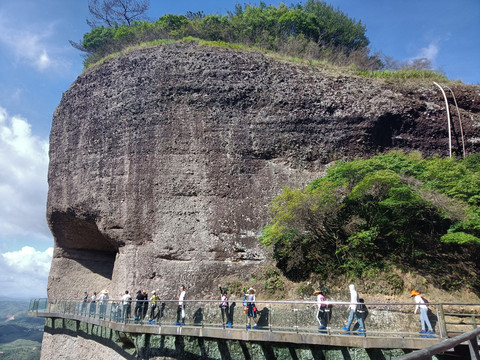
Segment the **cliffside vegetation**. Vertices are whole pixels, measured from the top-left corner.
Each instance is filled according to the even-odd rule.
[[[272,218],[269,225],[264,228],[261,243],[272,248],[278,267],[283,270],[286,276],[294,280],[306,280],[312,273],[324,280],[342,274],[352,279],[366,277],[393,270],[410,271],[430,277],[436,286],[449,290],[466,287],[478,293],[480,289],[479,270],[480,246],[480,156],[475,154],[463,159],[424,158],[418,153],[391,152],[364,160],[337,163],[328,169],[325,177],[317,179],[301,190],[287,188],[271,202]]]
[[[293,56],[325,60],[344,65],[355,64],[364,69],[374,70],[383,67],[378,56],[369,54],[369,41],[365,34],[365,27],[360,21],[356,21],[322,1],[316,0],[309,0],[305,3],[288,6],[282,3],[277,6],[267,6],[262,2],[257,6],[248,4],[244,6],[237,4],[234,11],[224,15],[206,15],[202,12],[189,12],[185,15],[166,14],[153,22],[131,20],[122,24],[110,20],[107,13],[104,25],[93,27],[91,31],[85,34],[81,44],[71,43],[76,47],[88,53],[84,63],[86,67],[109,54],[122,50],[129,46],[161,39],[182,39],[189,36],[211,41],[219,41],[257,47]]]

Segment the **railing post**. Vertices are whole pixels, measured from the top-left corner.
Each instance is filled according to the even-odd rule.
[[[269,309],[268,324],[270,332],[272,331],[272,316],[273,312],[272,305],[271,302],[269,305]]]
[[[437,316],[439,320],[439,324],[440,336],[442,338],[448,338],[448,335],[446,325],[445,317],[444,312],[443,305],[441,302],[437,307]]]
[[[471,338],[468,343],[470,354],[471,359],[474,360],[480,360],[480,357],[478,343],[477,337],[476,336],[472,338]]]
[[[299,327],[298,324],[298,309],[295,307],[293,310],[295,314],[295,329],[298,334]]]

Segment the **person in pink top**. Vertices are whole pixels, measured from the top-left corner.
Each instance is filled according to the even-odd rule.
[[[327,320],[326,311],[327,309],[326,298],[322,290],[316,290],[313,294],[317,296],[317,301],[316,305],[317,307],[317,311],[316,318],[319,324],[318,328],[320,332],[324,332],[326,328],[327,324]]]

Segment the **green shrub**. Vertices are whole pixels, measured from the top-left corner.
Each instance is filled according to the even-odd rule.
[[[480,208],[477,204],[480,197],[479,157],[461,159],[423,158],[417,153],[390,152],[364,160],[340,161],[328,169],[325,176],[314,181],[302,190],[287,188],[272,201],[270,208],[272,218],[259,239],[262,244],[273,248],[273,255],[284,274],[292,280],[305,280],[314,272],[321,278],[343,274],[351,279],[364,277],[373,271],[384,271],[393,265],[403,269],[418,268],[419,264],[425,268],[437,266],[442,269],[447,268],[449,260],[443,254],[458,253],[477,267],[472,271],[480,271],[476,256],[480,249]],[[385,279],[392,292],[398,292],[404,285],[393,275]]]

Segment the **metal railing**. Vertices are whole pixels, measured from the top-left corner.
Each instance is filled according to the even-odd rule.
[[[33,316],[50,317],[76,316],[87,322],[91,319],[96,319],[120,323],[150,326],[189,326],[251,330],[255,329],[279,332],[314,333],[325,335],[350,335],[354,334],[366,337],[436,338],[448,338],[449,334],[457,335],[477,328],[477,319],[480,315],[480,304],[429,303],[429,317],[436,334],[420,334],[420,315],[413,315],[415,304],[409,303],[365,303],[368,310],[365,320],[365,331],[360,331],[355,317],[349,332],[344,329],[349,313],[348,302],[331,302],[325,328],[319,328],[318,315],[315,302],[307,301],[271,301],[257,300],[255,304],[257,309],[255,318],[247,317],[242,300],[230,301],[228,308],[221,309],[219,300],[184,300],[185,306],[179,308],[177,300],[139,301],[124,302],[120,300],[111,300],[93,303],[67,299],[32,299],[30,305],[29,314]]]
[[[443,353],[449,350],[454,348],[460,344],[468,341],[470,359],[475,360],[480,359],[479,349],[478,342],[478,337],[480,334],[480,328],[476,328],[473,330],[471,330],[465,333],[439,343],[425,349],[419,350],[397,358],[396,360],[422,360],[431,359],[435,355]]]

